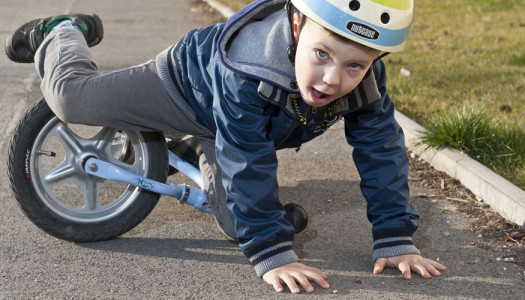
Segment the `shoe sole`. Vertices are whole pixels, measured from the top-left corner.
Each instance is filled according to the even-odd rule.
[[[95,23],[94,28],[99,29],[99,32],[97,29],[97,32],[93,32],[92,34],[95,34],[96,38],[90,43],[88,43],[88,46],[91,47],[98,45],[102,40],[104,35],[104,30],[101,18],[96,14],[91,14],[93,15],[84,15],[87,16],[91,16],[94,20]],[[87,42],[87,37],[86,40]]]
[[[18,63],[31,63],[35,61],[32,59],[26,60],[22,60],[15,56],[15,55],[12,51],[11,47],[5,47],[5,52],[7,56],[10,60],[15,62]],[[6,40],[6,45],[8,45],[8,43],[12,42],[12,38],[10,37],[9,36]]]
[[[29,58],[24,58],[20,57],[15,53],[13,48],[12,45],[12,38],[13,38],[15,34],[12,34],[8,36],[6,40],[4,49],[6,54],[9,59],[15,62],[20,63],[31,63],[35,62],[33,57]],[[16,30],[21,30],[21,27]]]
[[[34,57],[26,58],[19,57],[15,52],[12,45],[12,38],[15,36],[12,34],[7,37],[4,49],[7,57],[12,61],[19,63],[26,63],[24,64],[34,63]],[[92,16],[94,20],[95,24],[95,28],[99,29],[99,32],[95,32],[97,38],[92,41],[92,42],[87,45],[91,47],[98,45],[102,40],[104,35],[104,31],[101,18],[98,15],[94,14],[90,16]]]

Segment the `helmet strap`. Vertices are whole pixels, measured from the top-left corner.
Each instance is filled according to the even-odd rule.
[[[291,2],[291,0],[287,0],[285,7],[287,14],[288,19],[290,26],[292,42],[291,43],[288,47],[287,49],[287,53],[288,57],[292,64],[296,63],[295,62],[296,50],[297,50],[296,45],[294,41],[294,37],[293,18],[293,6]]]
[[[373,64],[381,59],[386,56],[390,54],[390,52],[386,52],[382,53],[383,54],[377,56],[374,60],[372,64],[373,66]]]

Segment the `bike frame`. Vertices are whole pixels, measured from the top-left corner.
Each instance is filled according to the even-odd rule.
[[[174,197],[181,203],[186,203],[191,205],[200,211],[208,213],[213,213],[208,204],[205,191],[203,190],[204,186],[203,178],[199,170],[192,165],[176,155],[172,152],[168,151],[170,165],[188,177],[197,184],[199,188],[192,187],[186,184],[177,185],[170,182],[162,183],[146,178],[141,177],[134,174],[105,161],[92,157],[88,159],[84,165],[84,169],[87,173],[104,179],[122,182],[150,191],[163,195]]]

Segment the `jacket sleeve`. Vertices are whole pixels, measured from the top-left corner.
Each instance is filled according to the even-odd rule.
[[[274,143],[269,133],[270,115],[268,111],[269,104],[259,97],[257,91],[259,82],[248,79],[229,70],[220,63],[214,69],[215,75],[213,111],[217,128],[216,137],[216,147],[217,161],[222,171],[222,182],[225,189],[227,206],[234,224],[241,249],[255,267],[255,271],[260,276],[273,268],[299,260],[291,248],[294,232],[293,226],[284,218],[285,210],[278,198],[277,169],[278,165]]]
[[[386,74],[383,62],[378,60],[373,67],[381,99],[345,116],[345,133],[349,144],[354,148],[353,157],[361,178],[360,186],[367,203],[367,216],[372,225],[374,244],[373,259],[406,254],[419,254],[418,249],[413,245],[411,236],[417,230],[417,224],[413,221],[419,219],[419,215],[409,203],[408,170],[408,161],[405,148],[404,137],[402,130],[394,118],[394,106],[386,90]]]

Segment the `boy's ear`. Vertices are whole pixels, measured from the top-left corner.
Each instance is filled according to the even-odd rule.
[[[294,41],[297,45],[298,41],[301,28],[300,23],[301,25],[301,14],[296,12],[296,13],[293,14],[293,25]]]

